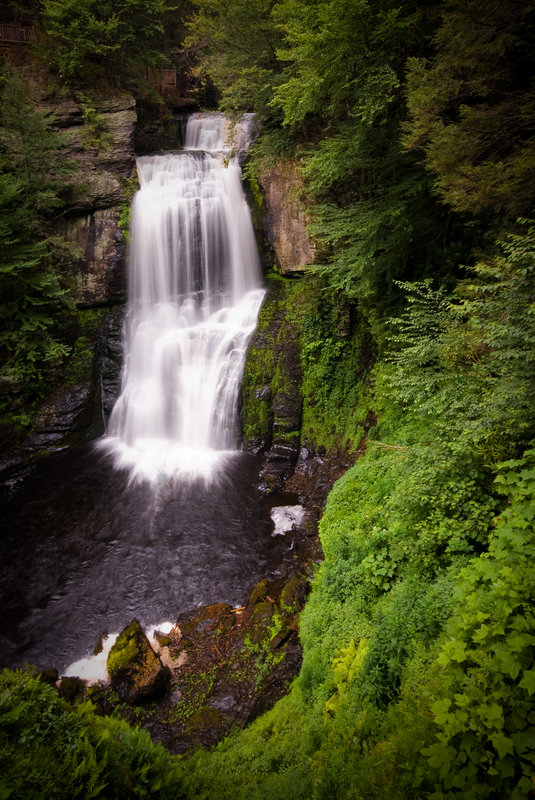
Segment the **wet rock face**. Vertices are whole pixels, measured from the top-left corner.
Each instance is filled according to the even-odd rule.
[[[33,423],[37,431],[31,442],[36,451],[43,450],[54,450],[54,446],[62,442],[66,445],[66,437],[72,436],[76,440],[91,439],[98,423],[95,417],[94,406],[93,387],[84,383],[69,387],[57,393],[49,402],[44,404],[34,418]]]
[[[158,695],[163,691],[169,679],[169,671],[161,662],[159,657],[153,650],[138,621],[134,620],[119,636],[108,655],[107,666],[110,677],[111,683],[121,700],[128,703],[136,703]]]
[[[82,256],[77,267],[72,271],[71,284],[71,292],[76,298],[78,307],[87,307],[124,301],[126,293],[126,244],[123,236],[118,227],[119,211],[116,207],[97,210],[80,217],[72,217],[64,221],[61,227],[62,235],[76,245]]]
[[[32,416],[30,430],[20,442],[17,437],[17,432],[9,429],[4,440],[0,445],[0,471],[14,469],[18,470],[24,465],[36,460],[75,446],[99,436],[103,431],[102,418],[99,408],[96,385],[89,380],[72,385],[61,387],[42,402]]]
[[[124,308],[118,307],[105,316],[100,326],[98,343],[99,359],[100,392],[103,422],[107,425],[111,412],[120,393],[123,356],[123,332]]]
[[[242,387],[242,427],[244,448],[256,454],[263,454],[262,489],[266,494],[281,490],[284,481],[291,475],[299,453],[301,417],[301,376],[299,331],[288,321],[286,287],[281,281],[274,281],[268,285],[267,295],[260,313],[257,327],[249,345]]]

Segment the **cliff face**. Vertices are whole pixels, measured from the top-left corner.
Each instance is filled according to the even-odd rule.
[[[267,290],[256,329],[248,349],[241,394],[242,447],[262,456],[261,488],[267,493],[281,490],[294,469],[300,453],[302,419],[301,316],[295,312],[297,281],[278,277],[266,280]],[[262,198],[252,191],[255,221],[268,245],[264,253],[266,265],[275,262],[277,271],[288,277],[295,277],[305,266],[314,262],[315,245],[307,230],[309,221],[304,194],[304,185],[294,159],[257,165],[255,173]]]
[[[268,240],[275,253],[283,274],[299,271],[303,266],[313,263],[315,254],[314,244],[307,231],[308,218],[303,196],[303,183],[294,160],[290,160],[275,163],[268,168],[261,168],[258,179],[264,195],[264,210],[263,225]]]
[[[67,141],[65,156],[77,163],[78,171],[72,179],[73,199],[67,214],[59,226],[59,233],[76,247],[79,257],[70,277],[71,295],[79,307],[88,307],[122,301],[125,294],[125,244],[118,226],[122,206],[126,200],[124,179],[130,177],[135,167],[134,138],[136,115],[134,98],[128,93],[117,94],[82,106],[69,100],[47,107],[55,116],[57,127],[64,132]]]
[[[98,100],[77,105],[72,99],[38,100],[38,107],[54,115],[55,125],[65,137],[65,158],[76,163],[77,169],[70,179],[71,199],[69,207],[57,224],[57,233],[67,244],[72,255],[66,278],[77,312],[71,336],[72,355],[67,363],[61,384],[51,388],[49,397],[28,412],[31,422],[25,430],[1,430],[0,467],[8,467],[82,443],[103,431],[103,412],[101,408],[99,362],[104,364],[106,385],[117,384],[120,368],[120,311],[112,311],[115,337],[112,348],[99,337],[99,328],[112,307],[123,302],[126,296],[126,243],[118,225],[122,209],[129,200],[125,187],[135,168],[134,139],[136,116],[134,97],[123,91]]]
[[[300,329],[290,312],[295,298],[295,282],[278,278],[267,280],[267,291],[259,316],[257,327],[248,348],[241,393],[241,413],[243,448],[261,456],[263,462],[261,488],[266,493],[281,490],[286,479],[291,475],[299,453],[301,418],[301,400]]]

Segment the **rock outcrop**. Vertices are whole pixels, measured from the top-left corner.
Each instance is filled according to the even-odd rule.
[[[130,94],[122,92],[88,103],[77,104],[72,99],[41,106],[54,115],[56,126],[65,136],[65,157],[76,164],[77,170],[70,179],[71,195],[70,206],[57,232],[73,245],[79,255],[73,266],[70,284],[71,296],[79,306],[93,306],[124,300],[126,290],[125,261],[125,242],[118,225],[122,207],[128,200],[125,189],[125,179],[130,177],[135,169],[134,136],[136,119],[135,100]]]
[[[128,92],[118,92],[96,100],[77,103],[72,99],[42,99],[43,88],[35,84],[33,89],[40,109],[51,114],[65,141],[64,157],[76,164],[76,170],[66,180],[70,195],[69,205],[57,225],[57,233],[71,254],[67,277],[70,298],[78,309],[79,330],[73,329],[71,336],[72,355],[65,367],[65,375],[51,386],[48,398],[24,414],[31,418],[30,427],[18,430],[8,429],[1,443],[0,468],[14,467],[26,461],[77,445],[102,433],[104,420],[114,400],[113,392],[118,389],[121,354],[116,342],[109,347],[98,343],[98,326],[91,317],[103,316],[102,309],[123,303],[126,298],[126,243],[118,224],[123,208],[130,202],[125,183],[135,172],[134,136],[136,119],[135,100]],[[99,354],[109,367],[106,379],[106,394],[101,407],[98,362]],[[13,386],[0,387],[0,391],[13,392]],[[90,318],[89,326],[84,320],[84,314]]]
[[[107,661],[107,666],[111,683],[121,700],[128,703],[137,703],[157,695],[163,691],[169,679],[169,671],[162,663],[159,657],[152,648],[140,625],[139,621],[133,620],[122,632],[111,649]]]
[[[269,168],[261,169],[258,178],[264,194],[264,211],[262,223],[268,240],[275,253],[283,274],[301,270],[305,265],[313,263],[315,252],[314,244],[307,230],[308,220],[306,209],[303,199],[303,182],[294,159],[275,163]]]
[[[96,210],[83,216],[70,217],[63,221],[60,229],[63,236],[79,247],[81,257],[70,277],[70,290],[79,307],[90,307],[123,301],[125,297],[125,245],[122,233],[118,228],[120,208],[113,207]]]

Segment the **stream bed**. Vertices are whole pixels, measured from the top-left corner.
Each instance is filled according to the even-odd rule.
[[[279,559],[284,537],[274,537],[269,503],[257,490],[258,462],[252,455],[238,451],[231,456],[216,480],[162,481],[156,488],[147,483],[130,483],[128,472],[115,470],[109,457],[90,444],[77,450],[51,457],[32,467],[30,474],[13,489],[13,479],[3,486],[2,517],[3,532],[0,543],[0,666],[18,667],[31,663],[41,669],[55,666],[61,673],[69,664],[90,654],[102,634],[118,632],[136,617],[145,628],[176,618],[183,612],[212,601],[239,605],[252,585]]]

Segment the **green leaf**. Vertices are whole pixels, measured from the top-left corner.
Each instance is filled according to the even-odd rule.
[[[527,691],[529,695],[535,694],[535,668],[530,670],[524,670],[519,686]]]

